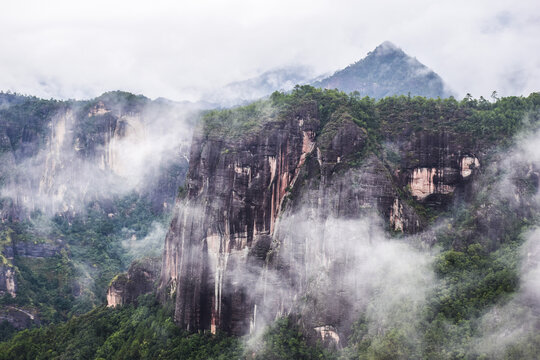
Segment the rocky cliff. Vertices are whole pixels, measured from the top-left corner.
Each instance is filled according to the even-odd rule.
[[[399,134],[394,137],[374,135],[374,125],[358,118],[355,108],[350,104],[327,110],[329,101],[315,92],[297,99],[303,88],[292,95],[294,101],[282,105],[277,96],[272,99],[274,110],[253,107],[208,114],[193,139],[185,194],[177,203],[165,244],[160,285],[162,299],[172,296],[175,302],[175,321],[188,331],[207,330],[244,334],[256,328],[262,322],[293,311],[300,297],[308,293],[311,281],[307,268],[312,259],[333,263],[330,240],[322,236],[319,240],[305,238],[289,219],[309,217],[320,223],[330,218],[355,219],[368,216],[381,216],[388,228],[398,232],[419,232],[430,218],[425,211],[441,211],[456,193],[466,193],[467,183],[481,166],[479,151],[472,141],[449,132],[396,126],[410,135]],[[320,318],[312,318],[310,327],[320,329],[346,328],[346,303]],[[396,120],[389,117],[380,119],[380,111],[375,109],[378,124]],[[339,279],[339,272],[333,264],[331,279]],[[340,295],[333,295],[332,303],[340,303]],[[372,102],[365,110],[374,109]]]
[[[20,258],[31,261],[34,260],[38,261],[58,256],[63,247],[62,241],[40,243],[36,242],[20,242],[15,240],[11,230],[2,233],[3,240],[0,244],[0,296],[4,296],[5,301],[9,304],[9,299],[15,300],[18,296],[19,289],[20,273],[18,267]],[[30,326],[34,324],[39,324],[40,320],[36,310],[33,306],[25,306],[16,302],[12,305],[4,305],[0,307],[0,321],[6,320],[17,329],[22,329]]]
[[[81,205],[93,200],[105,199],[134,190],[143,195],[149,195],[157,211],[162,211],[173,202],[178,188],[183,182],[187,168],[187,152],[186,145],[190,136],[190,128],[181,117],[188,112],[169,104],[155,103],[144,97],[114,91],[89,102],[58,102],[28,99],[24,103],[0,110],[0,145],[2,152],[0,160],[3,181],[2,196],[12,199],[12,207],[4,206],[2,210],[2,218],[18,213],[13,208],[18,209],[20,218],[35,210],[39,210],[48,214],[81,212]],[[155,144],[157,137],[164,141],[163,131],[176,137],[175,142],[150,149],[150,144]],[[168,129],[162,123],[178,121]],[[29,109],[38,108],[38,114],[31,113]]]
[[[221,329],[237,333],[245,332],[249,324],[250,318],[242,315],[251,311],[253,304],[247,300],[246,290],[254,284],[233,276],[247,266],[261,268],[270,245],[275,226],[284,198],[298,179],[300,168],[314,148],[315,132],[317,128],[316,107],[306,107],[284,121],[269,121],[258,131],[246,134],[240,139],[208,136],[202,132],[195,135],[190,156],[190,172],[187,185],[187,199],[185,203],[179,203],[166,240],[161,285],[162,291],[176,296],[175,320],[188,330],[207,329]]]
[[[157,258],[143,258],[135,261],[131,264],[127,272],[118,275],[112,280],[107,292],[107,306],[112,307],[127,304],[136,304],[138,296],[151,292],[155,289],[156,282],[159,278],[161,266],[161,259]]]
[[[42,309],[50,319],[67,316],[69,304],[90,300],[98,303],[105,299],[106,287],[114,272],[123,271],[139,251],[149,232],[153,231],[152,223],[162,221],[171,212],[178,189],[184,182],[188,161],[188,145],[191,134],[190,116],[198,110],[186,106],[161,100],[153,101],[142,96],[116,91],[88,101],[58,101],[1,93],[0,122],[0,295],[9,294],[1,308],[8,319],[20,324],[10,313],[22,317],[21,304],[39,320]],[[110,245],[103,247],[96,244],[96,237]],[[66,302],[58,302],[55,298],[63,298]]]

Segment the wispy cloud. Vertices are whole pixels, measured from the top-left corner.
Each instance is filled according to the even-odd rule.
[[[57,0],[47,3],[31,0],[3,4],[0,16],[0,49],[0,88],[46,97],[79,98],[93,97],[107,90],[122,89],[155,97],[195,100],[208,91],[234,81],[248,79],[269,69],[292,64],[311,65],[317,73],[331,72],[358,60],[384,40],[391,40],[437,72],[460,94],[488,95],[495,89],[502,95],[528,93],[536,89],[540,81],[540,55],[539,51],[540,11],[535,1],[529,0],[511,3],[502,0],[490,1],[435,3],[425,0],[411,2],[387,1],[369,4],[347,0],[336,3],[328,0],[287,2],[282,0],[264,3],[239,0],[224,2],[215,1],[187,2],[161,1],[157,3],[118,1],[113,3],[100,0],[86,3]]]

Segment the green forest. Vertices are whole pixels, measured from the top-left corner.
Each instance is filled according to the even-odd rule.
[[[501,160],[501,154],[515,146],[518,139],[537,130],[540,124],[540,93],[533,93],[527,97],[475,98],[469,95],[462,100],[403,96],[386,97],[379,100],[333,90],[323,90],[308,86],[297,86],[291,93],[275,92],[268,98],[242,107],[202,112],[200,122],[205,136],[229,139],[256,134],[270,121],[283,121],[305,106],[316,107],[321,124],[317,138],[330,140],[337,121],[351,120],[366,132],[368,141],[366,152],[358,154],[347,166],[358,168],[369,154],[398,164],[404,155],[388,149],[388,144],[420,132],[450,133],[485,150],[488,161],[478,176],[474,193],[467,201],[456,198],[448,208],[435,210],[428,205],[411,203],[433,228],[436,241],[432,246],[438,250],[431,266],[437,279],[414,329],[397,327],[380,333],[369,332],[366,314],[349,314],[355,321],[351,335],[340,349],[329,349],[305,334],[294,315],[279,318],[255,339],[234,337],[226,334],[185,333],[173,323],[173,303],[160,303],[155,293],[140,296],[137,306],[127,305],[110,308],[105,306],[106,289],[114,276],[127,269],[134,256],[121,246],[125,228],[133,229],[138,238],[147,236],[154,221],[168,225],[170,214],[152,212],[149,200],[136,194],[114,199],[113,206],[118,216],[108,217],[98,203],[89,204],[85,213],[72,218],[58,216],[46,220],[41,213],[34,213],[31,220],[0,225],[0,247],[8,238],[17,237],[17,241],[44,241],[36,224],[46,222],[50,236],[63,240],[66,245],[59,255],[39,261],[18,260],[19,293],[15,299],[6,294],[0,301],[0,305],[30,306],[39,308],[42,325],[18,332],[6,322],[0,324],[0,359],[385,359],[538,359],[540,352],[540,332],[538,328],[495,354],[476,346],[483,329],[482,317],[494,307],[508,305],[520,290],[523,247],[527,240],[527,234],[539,223],[539,213],[534,201],[514,203],[512,198],[497,195],[497,185],[506,174],[496,166]],[[537,196],[538,182],[525,170],[517,180],[521,198],[530,200]],[[36,100],[32,113],[39,114],[64,105],[55,102]],[[75,292],[72,279],[88,277],[88,286]],[[404,234],[388,231],[391,237],[402,239]],[[148,250],[159,256],[162,248]],[[0,116],[10,122],[10,117],[0,111]],[[35,128],[43,126],[36,119]]]

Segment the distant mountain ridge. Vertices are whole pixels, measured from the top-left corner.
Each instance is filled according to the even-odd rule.
[[[331,89],[337,88],[348,93],[358,91],[361,95],[379,98],[395,95],[405,95],[448,98],[452,93],[447,88],[440,76],[416,59],[408,55],[401,49],[387,40],[377,47],[364,58],[342,70],[337,71],[331,76],[320,81],[316,81],[312,85],[316,87]]]
[[[273,69],[264,72],[254,77],[244,80],[236,81],[228,84],[218,90],[207,93],[202,98],[203,101],[223,107],[233,106],[247,103],[264,97],[269,95],[275,91],[289,91],[297,84],[305,84],[313,80],[313,75],[312,70],[307,67],[298,65],[292,65]]]
[[[377,47],[364,58],[336,72],[330,76],[323,75],[315,76],[309,67],[299,65],[282,67],[264,72],[257,76],[248,79],[230,83],[219,89],[204,94],[201,99],[205,108],[218,107],[230,107],[244,104],[265,97],[276,91],[289,91],[297,84],[301,85],[309,84],[315,87],[330,89],[336,88],[347,93],[357,91],[363,96],[369,96],[375,98],[397,95],[416,95],[434,98],[440,97],[444,98],[453,95],[440,76],[416,59],[408,55],[400,48],[387,40]]]

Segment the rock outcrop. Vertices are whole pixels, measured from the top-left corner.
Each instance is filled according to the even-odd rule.
[[[145,258],[133,261],[127,273],[123,273],[118,275],[112,280],[107,292],[107,306],[112,307],[127,304],[136,304],[137,298],[141,295],[154,291],[156,288],[156,283],[159,277],[161,266],[161,259],[157,258]]]
[[[9,294],[18,298],[0,304],[0,311],[20,317],[23,312],[7,310],[7,305],[34,304],[37,320],[41,310],[52,307],[64,316],[68,313],[53,297],[37,302],[31,296],[41,290],[48,292],[53,284],[61,295],[78,297],[84,293],[96,291],[88,285],[93,274],[55,271],[46,275],[48,281],[35,281],[44,274],[35,274],[46,264],[55,264],[53,257],[61,258],[62,269],[71,267],[75,262],[94,267],[99,265],[83,257],[79,251],[71,252],[69,246],[77,236],[65,235],[73,230],[80,233],[89,225],[84,218],[108,216],[110,223],[122,223],[121,217],[129,218],[140,204],[145,203],[146,219],[170,213],[179,187],[183,184],[187,170],[191,126],[188,119],[198,110],[182,104],[160,100],[152,101],[145,97],[117,91],[108,93],[89,101],[66,101],[46,100],[25,96],[0,94],[0,100],[3,104],[0,108],[0,295]],[[115,247],[101,250],[118,258],[118,251]],[[84,225],[71,227],[81,219]],[[112,230],[108,227],[107,235],[99,234],[94,236],[108,236]]]
[[[15,278],[15,269],[9,264],[5,263],[0,265],[0,295],[8,294],[12,296],[12,297],[16,297],[16,290],[17,290]]]
[[[61,240],[46,242],[40,242],[18,241],[17,236],[13,237],[13,232],[10,228],[2,230],[0,241],[0,295],[7,294],[14,298],[17,296],[17,277],[16,258],[48,258],[58,255],[63,248],[63,244]]]
[[[309,274],[304,270],[309,259],[316,257],[331,264],[333,256],[321,254],[332,248],[331,244],[306,245],[307,239],[294,235],[294,225],[289,224],[289,233],[280,232],[280,215],[289,220],[302,210],[320,222],[329,217],[352,219],[378,214],[387,221],[387,226],[396,231],[412,233],[421,230],[426,221],[414,206],[445,206],[455,191],[462,188],[480,164],[473,146],[448,134],[415,133],[413,137],[403,140],[398,149],[400,161],[392,164],[377,150],[370,150],[368,133],[345,112],[338,111],[324,124],[315,102],[307,102],[290,110],[278,119],[264,122],[258,131],[245,132],[242,136],[219,136],[205,128],[199,129],[193,139],[185,197],[178,202],[165,243],[160,289],[162,299],[173,297],[175,304],[175,322],[188,331],[208,330],[213,332],[220,330],[236,334],[245,334],[254,329],[262,320],[289,313],[293,304],[309,287]],[[341,336],[333,327],[350,326],[345,312],[347,305],[334,306],[336,312],[304,317],[314,323],[305,325],[312,329],[317,328],[320,336],[333,341]],[[332,301],[341,301],[338,295]]]
[[[260,132],[247,134],[241,139],[225,139],[218,137],[208,137],[202,132],[195,135],[190,156],[190,171],[187,182],[187,200],[183,203],[178,203],[165,244],[161,283],[162,294],[176,294],[175,319],[181,326],[189,330],[207,329],[214,331],[218,329],[240,334],[249,330],[250,316],[244,316],[252,312],[253,306],[247,295],[257,278],[241,279],[247,266],[262,269],[283,201],[298,179],[300,170],[308,155],[314,150],[315,132],[319,125],[314,106],[298,110],[290,119],[266,124]]]
[[[438,202],[444,201],[462,184],[467,181],[474,171],[480,167],[480,163],[475,153],[476,147],[472,144],[470,139],[457,137],[444,132],[438,133],[423,132],[416,135],[403,147],[402,151],[404,158],[401,167],[401,184],[409,186],[412,196],[417,200],[427,202],[431,201]]]
[[[144,97],[120,92],[105,93],[95,100],[84,102],[47,102],[32,98],[23,98],[20,109],[10,112],[10,108],[0,112],[0,168],[2,181],[1,196],[12,200],[0,202],[0,219],[25,219],[35,210],[51,215],[62,213],[68,214],[79,213],[83,205],[91,201],[108,199],[114,194],[123,194],[131,190],[149,198],[156,212],[169,211],[174,202],[178,187],[183,184],[188,164],[188,145],[191,134],[191,127],[186,120],[193,111],[169,103],[153,102]],[[153,139],[164,133],[173,136],[172,144],[160,144],[159,150],[152,154]],[[167,130],[163,122],[175,122],[174,129]],[[33,108],[40,110],[39,115],[32,112]],[[150,155],[154,155],[152,162],[148,163]]]
[[[4,246],[4,248],[2,252],[6,258],[13,259],[15,255],[22,257],[39,258],[46,258],[55,256],[60,254],[60,252],[63,247],[63,243],[60,239],[53,243],[40,243],[26,242],[20,241],[13,244]]]
[[[15,329],[20,330],[27,328],[33,325],[39,325],[40,321],[36,314],[34,310],[16,307],[14,306],[5,306],[0,309],[0,323],[6,321],[10,323]]]

